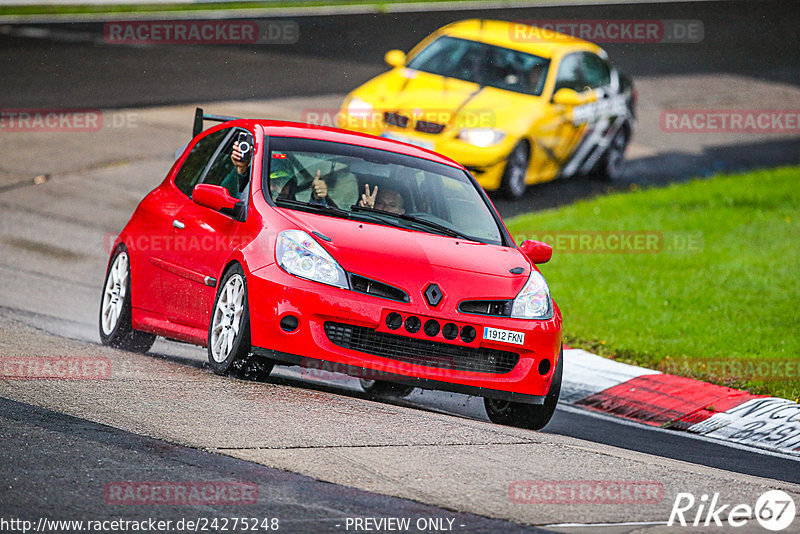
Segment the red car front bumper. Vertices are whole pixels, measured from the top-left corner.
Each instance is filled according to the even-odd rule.
[[[254,353],[284,363],[341,372],[366,378],[405,382],[420,387],[452,391],[537,404],[541,404],[550,387],[561,348],[561,315],[556,306],[553,319],[543,321],[461,313],[455,309],[434,309],[416,299],[406,303],[329,286],[295,277],[273,264],[253,273],[247,280],[252,344]],[[523,346],[483,339],[484,326],[525,333]],[[402,316],[402,325],[390,329],[387,319],[392,313]],[[427,321],[435,321],[439,326],[425,331]],[[406,321],[410,317],[419,318],[419,330],[414,332],[415,321]],[[451,336],[456,332],[454,339],[446,339],[444,330]],[[470,340],[470,328],[474,330],[474,339]]]

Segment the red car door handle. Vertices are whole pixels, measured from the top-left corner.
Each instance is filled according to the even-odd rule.
[[[185,228],[185,224],[182,222],[176,219],[172,222],[173,227],[177,228],[178,229],[183,229]]]

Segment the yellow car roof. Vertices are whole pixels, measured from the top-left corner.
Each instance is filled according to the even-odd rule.
[[[545,30],[541,34],[531,30],[532,26],[521,22],[513,22],[490,20],[471,19],[452,23],[440,29],[437,33],[485,43],[530,53],[545,58],[551,58],[560,50],[567,48],[581,48],[597,52],[601,48],[594,44],[585,40],[550,30]],[[546,39],[536,39],[538,35],[543,35]]]

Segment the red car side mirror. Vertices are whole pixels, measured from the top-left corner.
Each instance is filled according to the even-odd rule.
[[[535,264],[541,264],[546,263],[552,258],[552,247],[548,244],[540,241],[530,240],[524,240],[520,246],[520,250]]]
[[[221,186],[208,184],[199,184],[194,187],[192,194],[192,200],[198,204],[216,211],[221,211],[224,209],[231,210],[235,208],[239,200],[231,196],[226,188]]]

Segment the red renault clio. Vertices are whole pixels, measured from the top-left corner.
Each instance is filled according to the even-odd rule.
[[[161,184],[143,199],[112,247],[101,304],[99,326],[102,343],[127,350],[148,351],[157,336],[207,346],[209,365],[217,374],[268,374],[274,365],[332,366],[334,370],[362,378],[362,386],[376,394],[407,391],[414,386],[483,396],[487,413],[493,422],[538,429],[549,422],[558,401],[563,366],[561,315],[536,264],[547,262],[553,249],[535,240],[516,246],[486,194],[464,167],[436,153],[396,141],[342,130],[292,123],[205,115],[198,109],[194,137]],[[204,119],[222,122],[202,132]]]

